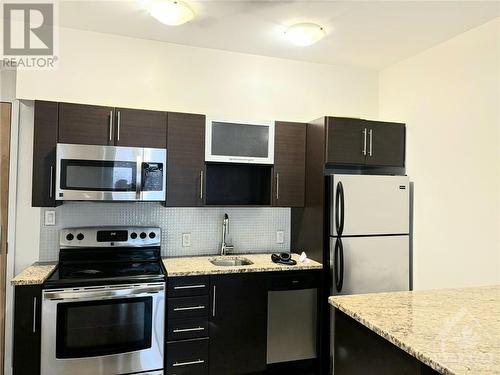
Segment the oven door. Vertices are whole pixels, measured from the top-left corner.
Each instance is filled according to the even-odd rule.
[[[57,160],[56,173],[56,200],[126,201],[165,201],[166,163],[166,150],[162,149],[68,144],[57,144],[56,156]]]
[[[164,311],[165,298],[164,283],[93,287],[51,290],[44,290],[42,309],[42,335],[41,374],[53,375],[66,374],[76,375],[81,374],[125,374],[149,371],[161,371],[163,367]]]

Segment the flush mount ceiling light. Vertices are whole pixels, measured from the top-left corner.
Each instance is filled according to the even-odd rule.
[[[312,23],[300,23],[290,26],[285,32],[285,37],[293,44],[299,46],[308,46],[313,44],[317,42],[324,37],[326,33],[323,28],[319,25]]]
[[[152,2],[149,6],[149,14],[162,23],[167,25],[174,26],[181,25],[193,19],[194,17],[194,13],[190,7],[185,3],[180,1],[170,0],[161,0]]]

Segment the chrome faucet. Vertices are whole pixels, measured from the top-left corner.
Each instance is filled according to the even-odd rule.
[[[222,228],[222,239],[220,255],[227,255],[228,251],[232,251],[234,248],[234,246],[227,244],[227,237],[229,233],[229,218],[227,213],[225,213],[224,216]]]

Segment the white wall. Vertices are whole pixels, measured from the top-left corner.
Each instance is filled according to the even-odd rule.
[[[389,120],[400,120],[407,123],[407,172],[415,183],[414,242],[415,289],[467,286],[500,283],[500,160],[500,18],[497,19],[456,37],[420,54],[386,69],[380,73],[380,117]]]
[[[259,118],[307,121],[329,113],[372,117],[378,114],[378,72],[364,69],[317,64],[179,45],[62,28],[59,36],[60,44],[59,68],[51,71],[23,71],[18,73],[17,96],[24,99],[43,99],[166,110],[203,113],[249,119]]]

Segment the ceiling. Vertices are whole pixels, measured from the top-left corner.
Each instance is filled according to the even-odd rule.
[[[500,1],[312,1],[308,0],[282,1],[237,1],[185,0],[197,14],[194,20],[181,26],[166,26],[147,15],[145,0],[139,1],[61,1],[59,10],[61,26],[180,44],[320,63],[357,66],[375,69],[380,69],[418,53],[452,37],[488,21],[500,15]],[[282,35],[286,27],[295,22],[317,22],[326,28],[327,36],[315,45],[307,47],[297,47],[289,44]]]

